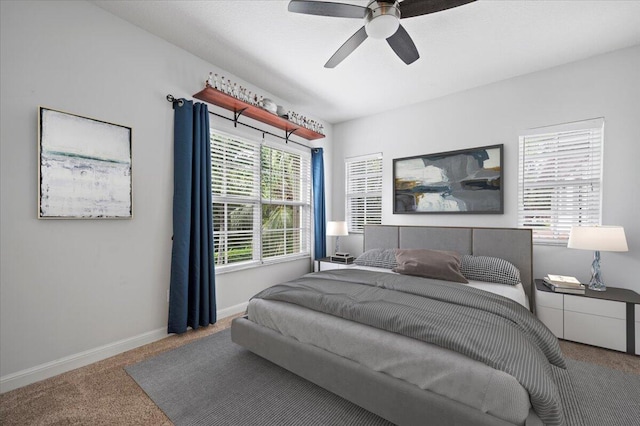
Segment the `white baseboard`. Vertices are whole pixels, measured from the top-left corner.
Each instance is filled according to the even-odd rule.
[[[4,393],[63,373],[110,357],[162,339],[168,336],[166,327],[155,330],[75,354],[56,360],[0,377],[0,393]],[[234,306],[217,311],[217,317],[220,319],[246,311],[248,301]]]
[[[165,327],[112,343],[65,357],[14,373],[4,376],[0,378],[0,394],[41,380],[46,379],[71,370],[85,366],[90,364],[138,347],[161,339],[167,336],[167,329]]]
[[[223,309],[217,311],[217,319],[221,319],[246,311],[249,302],[248,301]]]

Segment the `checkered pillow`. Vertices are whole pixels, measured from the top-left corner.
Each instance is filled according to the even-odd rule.
[[[371,249],[362,254],[355,259],[354,263],[360,266],[375,267],[389,269],[394,269],[397,265],[395,254],[395,249]]]
[[[483,281],[487,282],[500,283],[510,285],[517,285],[520,281],[520,273],[517,267],[511,263],[503,259],[485,256],[462,255],[460,269],[463,276],[469,280]]]

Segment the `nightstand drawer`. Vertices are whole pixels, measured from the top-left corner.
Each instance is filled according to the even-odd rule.
[[[616,318],[624,321],[626,318],[626,304],[621,302],[576,296],[565,295],[564,300],[564,308],[565,312],[570,311],[603,317]]]
[[[536,306],[539,307],[539,306],[556,309],[563,310],[563,294],[551,292],[537,291],[535,293],[535,298]]]
[[[564,338],[563,325],[563,313],[562,309],[556,309],[538,305],[536,307],[536,315],[539,320],[557,337],[560,338]]]
[[[348,264],[343,264],[335,262],[321,261],[319,261],[319,270],[322,271],[350,268],[355,266],[356,265],[352,263]]]
[[[329,262],[320,262],[320,270],[324,271],[328,270],[341,269],[345,267],[345,265],[338,264]]]
[[[564,316],[564,339],[612,349],[620,351],[626,351],[626,320],[622,319],[612,318],[577,312],[570,312],[565,309]]]

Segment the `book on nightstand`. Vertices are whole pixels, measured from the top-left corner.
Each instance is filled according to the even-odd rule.
[[[544,284],[554,292],[572,294],[585,294],[585,286],[578,281],[575,277],[558,275],[554,275],[548,274],[543,280]]]
[[[556,285],[561,286],[579,286],[581,285],[580,281],[576,278],[572,276],[555,275],[549,274],[543,279],[549,282]]]
[[[354,257],[347,254],[347,256],[339,256],[341,255],[330,256],[330,261],[334,263],[338,263],[349,264],[353,263],[354,259]]]

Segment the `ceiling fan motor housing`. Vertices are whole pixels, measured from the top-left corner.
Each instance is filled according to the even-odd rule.
[[[368,36],[374,38],[381,39],[385,39],[393,35],[397,30],[399,26],[400,12],[397,1],[390,2],[373,0],[368,4],[365,19],[365,29]]]

